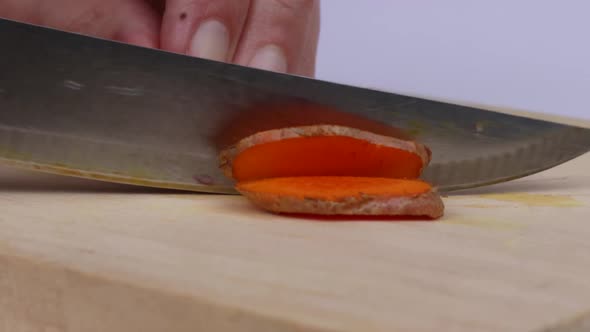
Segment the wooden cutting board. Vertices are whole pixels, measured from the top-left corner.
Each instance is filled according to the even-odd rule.
[[[246,331],[425,331],[559,331],[590,330],[590,153],[564,165],[521,180],[445,197],[447,216],[436,222],[321,222],[280,217],[258,211],[240,197],[158,191],[0,168],[0,331],[32,331],[57,332]]]

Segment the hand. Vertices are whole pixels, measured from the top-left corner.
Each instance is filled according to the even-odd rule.
[[[315,72],[315,62],[319,33],[319,0],[0,0],[0,17],[12,19],[147,47],[158,48],[163,50],[270,70],[308,76],[313,76]]]

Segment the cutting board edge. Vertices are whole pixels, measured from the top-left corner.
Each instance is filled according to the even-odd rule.
[[[16,253],[8,255],[0,252],[0,293],[7,291],[14,295],[10,298],[0,301],[0,321],[15,330],[20,330],[24,326],[35,329],[61,326],[67,331],[76,326],[84,326],[86,332],[105,331],[105,324],[111,332],[151,331],[154,326],[168,325],[174,320],[180,325],[174,326],[174,332],[193,331],[201,325],[211,332],[222,332],[253,329],[262,332],[268,331],[319,332],[340,332],[344,330],[315,326],[298,321],[273,316],[233,305],[219,303],[184,294],[180,294],[169,289],[158,289],[145,283],[133,284],[127,281],[76,269],[60,263]],[[104,306],[117,306],[135,310],[124,310],[125,319],[115,319],[118,317],[105,317],[97,319],[105,314]],[[83,311],[87,313],[86,318],[81,320],[79,314],[67,315],[75,307],[76,312]],[[61,320],[55,322],[55,313],[52,308],[61,308]],[[92,297],[92,302],[88,300],[94,289],[100,289],[100,298]],[[142,302],[142,310],[137,310],[137,306],[123,305],[127,303],[136,305]],[[20,320],[18,311],[29,314]],[[135,322],[143,322],[141,326],[129,326]],[[175,320],[166,315],[178,315]],[[219,315],[218,319],[210,320],[214,315]],[[2,313],[15,316],[2,317]],[[158,302],[155,309],[150,306]],[[127,315],[135,316],[135,320]],[[111,307],[110,312],[116,311]],[[95,322],[102,322],[100,326]]]

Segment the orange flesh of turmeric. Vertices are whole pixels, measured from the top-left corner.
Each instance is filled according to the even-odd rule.
[[[236,157],[233,164],[233,176],[238,182],[277,177],[308,176],[344,176],[394,178],[417,178],[420,174],[423,165],[420,157],[413,153],[403,150],[385,146],[346,136],[317,136],[311,137],[293,138],[257,145],[245,150]]]
[[[259,193],[276,195],[278,197],[287,196],[299,198],[303,200],[311,198],[324,200],[335,201],[365,195],[373,197],[411,197],[429,192],[432,188],[429,184],[421,180],[399,179],[371,177],[359,177],[321,176],[319,177],[291,177],[271,178],[253,181],[238,183],[236,187],[240,190]]]

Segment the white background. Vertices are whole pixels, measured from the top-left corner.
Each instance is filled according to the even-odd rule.
[[[375,88],[382,90],[474,103],[590,119],[590,0],[339,0],[321,0],[322,22],[318,59],[317,78],[335,82]]]

